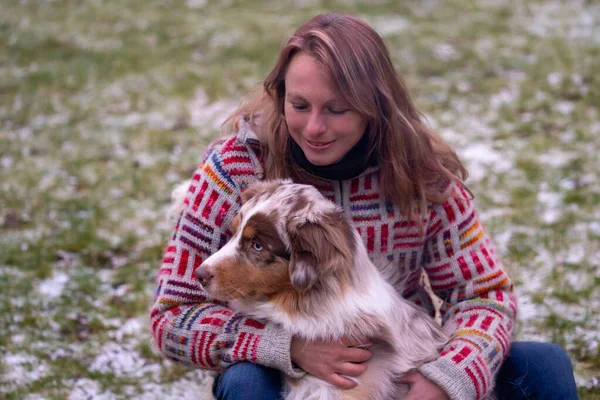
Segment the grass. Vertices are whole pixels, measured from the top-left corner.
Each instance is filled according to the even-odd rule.
[[[384,36],[396,65],[432,127],[454,146],[471,171],[469,185],[476,195],[487,229],[495,239],[501,256],[517,284],[521,305],[517,338],[553,341],[565,347],[573,360],[581,399],[600,399],[600,317],[600,209],[599,159],[600,137],[600,27],[600,8],[595,2],[450,0],[446,2],[248,1],[191,0],[174,3],[134,0],[124,2],[7,0],[0,16],[0,283],[2,287],[0,325],[0,392],[5,399],[124,398],[181,398],[206,392],[209,379],[200,371],[191,371],[162,359],[151,351],[146,318],[160,256],[170,230],[164,216],[173,184],[190,177],[205,147],[218,133],[218,123],[234,109],[242,94],[268,74],[283,39],[313,14],[333,10],[353,13],[368,21]]]

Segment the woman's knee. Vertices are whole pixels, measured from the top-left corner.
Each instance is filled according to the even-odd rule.
[[[283,387],[283,380],[280,371],[248,362],[242,362],[229,366],[216,380],[213,389],[213,393],[218,400],[244,400],[248,399],[271,400],[280,400]]]
[[[568,355],[560,346],[550,343],[526,342],[515,342],[511,347],[510,353],[498,376],[497,386],[499,394],[511,392],[522,394],[524,398],[536,398],[577,399],[577,394],[571,361]],[[500,396],[500,398],[522,398],[519,396]]]
[[[515,342],[511,348],[511,354],[509,360],[515,354],[514,361],[521,362],[526,361],[529,368],[547,370],[553,370],[559,373],[572,373],[572,364],[569,356],[563,348],[558,345],[553,343],[533,342]]]
[[[548,357],[554,362],[560,365],[564,368],[572,369],[572,363],[570,358],[567,352],[560,346],[553,343],[548,343],[547,352],[553,355]]]

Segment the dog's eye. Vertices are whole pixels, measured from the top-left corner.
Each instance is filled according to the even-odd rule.
[[[261,252],[264,248],[254,237],[252,240],[252,246],[254,250]]]

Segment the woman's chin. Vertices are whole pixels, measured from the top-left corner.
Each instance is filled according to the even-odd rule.
[[[329,165],[329,164],[320,159],[314,159],[308,158],[308,161],[312,164],[316,166],[325,166]]]
[[[336,163],[337,161],[336,157],[331,156],[327,155],[314,155],[308,152],[305,152],[305,155],[308,161],[312,164],[316,166],[327,166]]]

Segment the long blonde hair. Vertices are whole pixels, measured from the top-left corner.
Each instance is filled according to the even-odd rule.
[[[379,35],[366,23],[352,16],[334,13],[317,15],[298,29],[289,39],[281,51],[274,67],[264,81],[262,90],[254,100],[237,111],[235,117],[241,114],[252,117],[260,114],[260,121],[257,131],[264,153],[266,179],[296,177],[294,162],[290,163],[290,136],[284,117],[285,76],[288,65],[295,54],[301,52],[310,55],[328,71],[336,91],[354,109],[368,120],[369,155],[375,153],[380,164],[380,187],[383,194],[397,205],[404,214],[412,218],[425,212],[427,202],[442,203],[448,196],[446,189],[449,182],[456,181],[462,185],[467,176],[467,171],[453,150],[438,136],[427,128],[422,121],[422,116],[413,103],[403,82],[394,69],[387,47]]]

